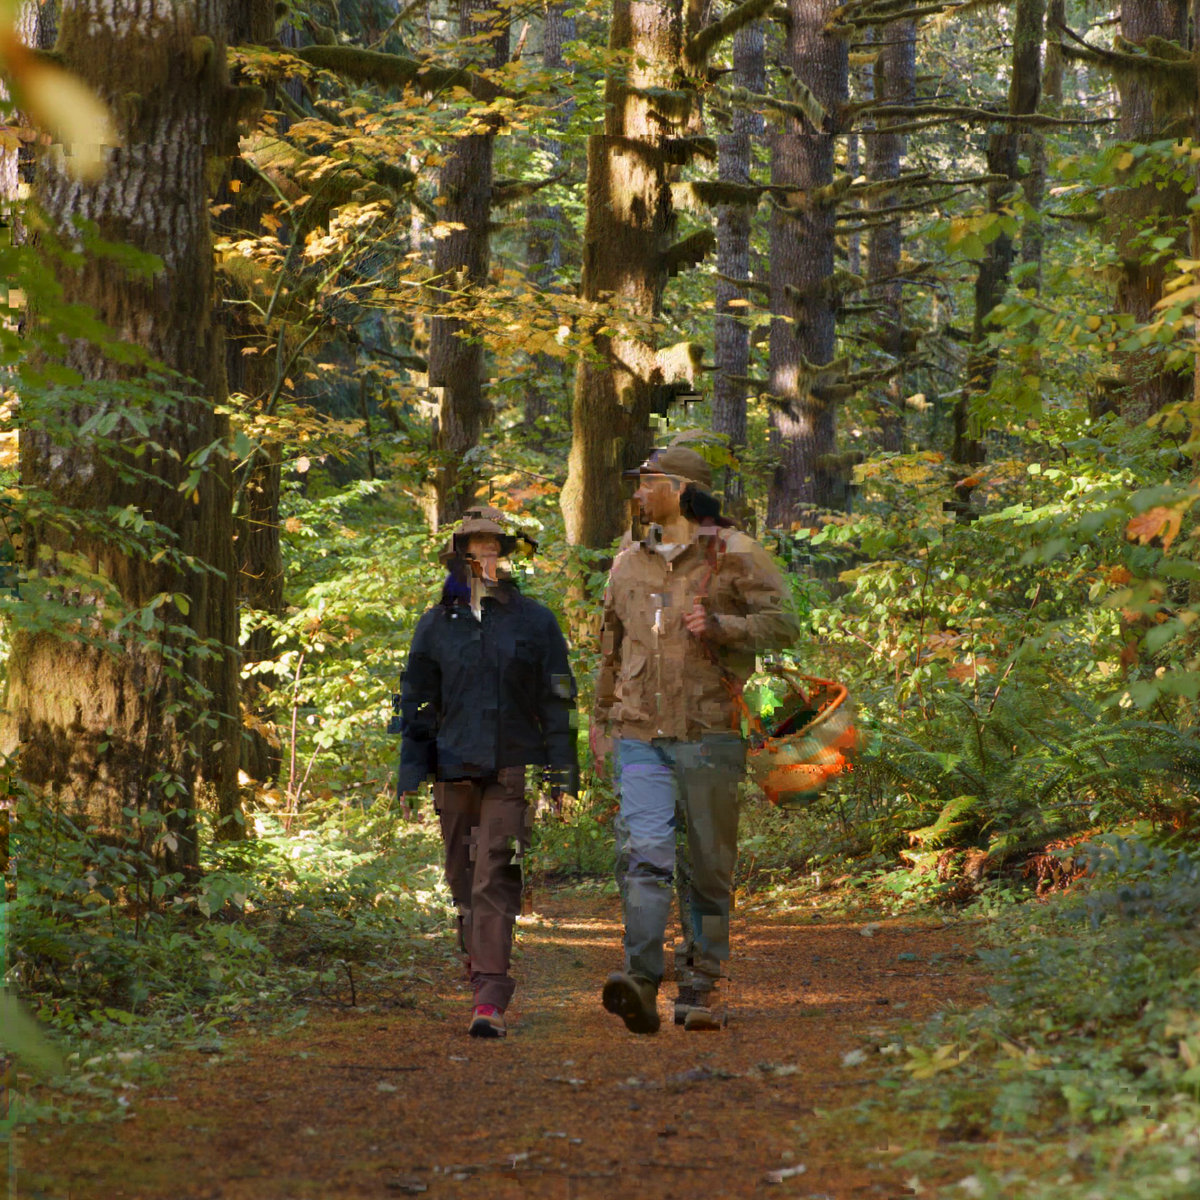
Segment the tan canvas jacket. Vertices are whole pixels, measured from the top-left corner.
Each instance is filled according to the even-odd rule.
[[[783,578],[766,552],[748,535],[728,528],[702,532],[698,541],[663,552],[649,538],[623,547],[614,561],[605,596],[601,638],[602,660],[597,682],[593,723],[611,737],[646,741],[659,737],[696,741],[705,732],[727,732],[737,727],[738,715],[720,668],[742,684],[754,670],[756,653],[792,644],[799,632]],[[699,638],[689,632],[682,619],[702,593],[706,593],[706,607],[719,623],[716,637]]]

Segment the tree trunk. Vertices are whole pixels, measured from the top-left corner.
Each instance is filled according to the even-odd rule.
[[[893,361],[897,367],[905,355],[905,333],[903,309],[903,287],[900,276],[902,241],[901,220],[897,217],[874,227],[870,235],[867,269],[870,301],[876,306],[877,324],[873,339]],[[880,51],[874,67],[874,99],[883,104],[912,105],[915,101],[916,33],[914,20],[906,19],[884,27],[879,34]],[[876,129],[866,136],[867,179],[872,183],[886,183],[899,179],[907,138],[887,128],[896,121],[885,118],[879,120]],[[875,405],[880,427],[880,446],[891,453],[904,449],[903,376],[899,370],[880,385],[881,391]],[[867,208],[883,208],[903,202],[895,187],[871,193]]]
[[[478,444],[489,410],[483,391],[484,350],[471,321],[464,316],[437,315],[431,322],[429,353],[429,384],[439,399],[436,490],[438,526],[455,521],[472,502],[477,480],[476,473],[463,459]],[[432,286],[441,304],[461,312],[470,307],[472,291],[486,284],[490,258],[489,230],[493,176],[493,150],[498,118],[486,117],[487,131],[457,136],[441,168],[438,187],[439,219],[451,229],[435,241]],[[507,7],[497,10],[489,0],[460,0],[460,37],[477,39],[485,28],[490,28],[490,65],[500,67],[507,61],[509,34]],[[472,18],[486,12],[493,15],[489,27]]]
[[[543,291],[556,288],[556,276],[563,266],[563,232],[566,220],[561,206],[536,199],[528,205],[527,271],[531,282]],[[539,420],[555,410],[555,398],[565,391],[566,373],[563,361],[544,354],[537,354],[524,393],[524,425],[539,445],[543,439],[538,435]],[[547,77],[564,70],[563,46],[575,38],[576,23],[571,6],[565,3],[547,4],[543,34],[543,67]],[[555,109],[551,132],[536,136],[534,141],[539,171],[550,175],[560,169],[564,151],[561,133],[569,122],[575,106],[572,98]]]
[[[268,627],[255,623],[255,614],[283,615],[284,573],[280,535],[281,464],[279,446],[265,442],[234,476],[235,538],[239,607],[244,623],[252,628],[239,630],[242,678],[242,729],[240,741],[240,766],[249,779],[265,784],[276,782],[282,757],[274,724],[276,714],[266,697],[277,681],[275,675],[244,671],[275,656],[275,635]],[[232,303],[225,306],[226,366],[229,392],[248,414],[265,414],[277,369],[276,355],[284,351],[277,337],[256,318],[256,306]],[[255,230],[275,199],[273,191],[262,185],[250,165],[239,159],[233,161],[231,175],[238,187],[222,197],[229,216],[217,220],[235,237],[237,230]],[[238,7],[232,39],[236,44],[262,45],[275,37],[273,13],[268,5]],[[233,300],[246,282],[228,278],[224,289]],[[291,124],[286,113],[279,116],[276,130],[283,136]],[[296,41],[293,29],[281,30],[285,44]],[[242,353],[250,347],[258,353]]]
[[[991,314],[1005,296],[1014,257],[1013,238],[1003,232],[988,245],[975,281],[972,351],[968,358],[967,380],[954,412],[953,461],[969,468],[984,461],[986,450],[971,411],[972,397],[988,392],[997,368],[996,353],[986,343],[992,327]],[[1013,62],[1007,110],[1016,116],[1035,113],[1040,100],[1042,75],[1041,60],[1045,0],[1018,0],[1014,28]],[[1004,177],[1001,181],[987,185],[989,212],[1000,213],[1023,183],[1019,159],[1021,133],[1013,123],[994,128],[989,134],[987,153],[988,174]],[[960,487],[955,502],[964,514],[970,493]]]
[[[1062,31],[1065,24],[1065,0],[1048,0],[1046,19],[1045,52],[1043,75],[1043,98],[1048,110],[1057,116],[1062,105],[1064,60]]]
[[[33,786],[46,789],[65,809],[109,834],[129,829],[128,810],[161,813],[165,825],[156,845],[169,866],[187,870],[197,864],[194,811],[207,784],[219,818],[232,825],[237,819],[237,690],[234,578],[229,475],[224,454],[214,453],[199,480],[189,479],[188,455],[227,438],[226,421],[213,411],[225,396],[222,336],[213,314],[212,242],[208,218],[208,155],[228,152],[237,107],[225,79],[225,49],[234,0],[180,0],[164,7],[139,0],[77,0],[63,7],[57,50],[63,62],[107,99],[121,119],[123,147],[112,152],[105,178],[93,186],[77,183],[49,156],[39,165],[36,194],[51,229],[73,241],[77,220],[94,222],[104,238],[159,255],[163,266],[151,277],[128,274],[112,261],[86,254],[77,268],[58,267],[65,299],[90,307],[118,340],[143,348],[177,376],[138,416],[128,390],[143,374],[77,339],[64,352],[65,363],[81,377],[69,405],[22,429],[19,469],[24,489],[45,501],[38,508],[84,514],[127,513],[126,522],[156,521],[161,531],[141,545],[117,523],[38,516],[30,522],[27,553],[30,597],[43,594],[77,612],[81,619],[15,630],[9,701],[20,741],[19,772]],[[121,414],[107,450],[77,431],[97,412]],[[125,627],[112,619],[127,612],[139,618]]]
[[[744,318],[746,304],[749,300],[746,289],[731,281],[751,278],[750,250],[751,226],[755,209],[747,205],[723,205],[717,208],[717,270],[714,366],[713,430],[726,435],[731,449],[735,451],[746,443],[746,399],[750,357],[750,330]],[[723,184],[748,185],[752,182],[752,140],[763,136],[764,121],[758,113],[739,106],[733,110],[731,131],[718,138],[718,177]],[[733,41],[733,85],[759,95],[765,92],[765,38],[761,22],[755,21],[738,30]],[[725,476],[725,500],[734,508],[742,499],[743,487],[740,475],[731,468]],[[742,302],[730,309],[730,301]]]
[[[849,491],[835,452],[837,392],[827,370],[834,358],[837,297],[833,289],[835,201],[807,201],[806,194],[833,183],[834,138],[840,111],[848,97],[848,55],[846,41],[825,32],[837,6],[830,0],[788,0],[790,19],[781,61],[806,84],[827,114],[820,130],[804,119],[786,115],[773,137],[772,183],[783,191],[771,221],[771,273],[770,388],[773,404],[771,442],[780,455],[768,496],[768,525],[787,528],[813,508],[842,508]]]
[[[588,138],[587,206],[582,271],[582,295],[585,302],[605,306],[594,332],[593,352],[582,356],[577,370],[573,408],[573,437],[567,479],[561,499],[569,543],[606,547],[625,527],[626,511],[620,472],[639,463],[653,442],[648,423],[663,383],[654,347],[611,320],[615,311],[629,321],[651,321],[658,315],[667,276],[665,253],[676,225],[669,188],[672,172],[663,148],[666,138],[679,136],[691,110],[682,114],[662,92],[674,89],[681,56],[682,1],[615,0],[610,31],[609,50],[628,58],[627,66],[611,69],[606,83],[605,132]]]
[[[585,302],[596,307],[589,352],[581,356],[576,376],[568,477],[560,499],[569,543],[605,547],[625,528],[627,511],[620,471],[638,465],[653,442],[649,424],[652,412],[665,413],[679,395],[693,392],[703,348],[691,343],[659,348],[651,326],[659,314],[668,277],[704,259],[716,243],[715,232],[702,229],[672,245],[677,219],[670,188],[682,165],[699,156],[712,157],[712,143],[703,137],[697,87],[707,76],[707,58],[715,45],[767,11],[772,0],[742,0],[719,22],[707,26],[709,4],[704,0],[652,3],[647,0],[614,0],[609,45],[617,60],[606,80],[605,132],[589,138],[586,218],[581,292]]]
[[[1187,253],[1188,188],[1178,180],[1155,179],[1135,187],[1127,183],[1110,190],[1107,198],[1108,238],[1117,251],[1120,265],[1115,303],[1115,312],[1131,314],[1140,325],[1154,318],[1154,306],[1161,297],[1169,263]],[[1110,393],[1123,416],[1137,424],[1166,406],[1186,398],[1192,384],[1182,372],[1164,370],[1162,349],[1152,348],[1117,355],[1121,384]],[[1119,133],[1122,141],[1152,142],[1168,136],[1168,128],[1186,116],[1189,130],[1191,115],[1162,81],[1140,74],[1119,74],[1117,80],[1120,98]],[[1122,0],[1121,33],[1126,42],[1143,47],[1159,38],[1187,49],[1187,7],[1183,0]],[[1166,255],[1150,250],[1151,239],[1164,236],[1177,239],[1177,252]],[[1130,169],[1137,171],[1140,159]]]

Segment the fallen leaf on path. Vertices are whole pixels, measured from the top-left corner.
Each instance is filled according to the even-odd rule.
[[[807,1169],[804,1164],[798,1164],[794,1166],[772,1170],[767,1172],[764,1177],[765,1182],[776,1184],[780,1183],[789,1178],[805,1173]]]
[[[799,1073],[800,1068],[796,1064],[768,1063],[758,1063],[758,1070],[764,1074],[778,1077],[789,1076]]]

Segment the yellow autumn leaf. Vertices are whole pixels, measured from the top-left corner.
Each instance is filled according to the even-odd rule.
[[[1200,299],[1200,282],[1188,286],[1182,287],[1170,292],[1157,301],[1154,307],[1158,309],[1162,309],[1192,302]]]
[[[953,248],[972,231],[972,223],[966,218],[956,218],[951,220],[947,243],[949,248]]]
[[[1123,171],[1128,169],[1134,163],[1134,156],[1131,151],[1126,151],[1120,155],[1116,161],[1116,165],[1117,169]]]
[[[1087,329],[1094,332],[1100,328],[1101,322],[1101,318],[1095,315],[1091,315],[1086,318],[1084,323]]]

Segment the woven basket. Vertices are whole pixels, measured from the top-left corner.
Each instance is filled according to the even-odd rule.
[[[764,728],[761,723],[752,736],[748,762],[750,776],[772,803],[789,807],[807,803],[819,796],[831,779],[853,768],[850,760],[859,742],[845,686],[836,682],[783,669],[776,669],[790,688],[780,708],[783,716]]]

